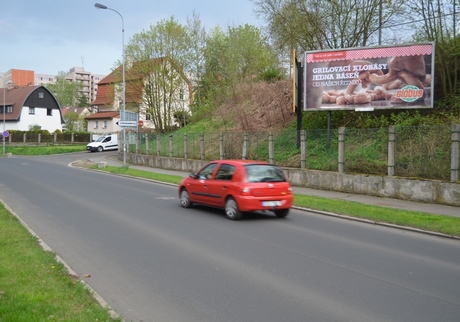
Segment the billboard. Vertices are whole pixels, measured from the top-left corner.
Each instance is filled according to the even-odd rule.
[[[434,43],[417,44],[382,47],[372,47],[323,51],[305,52],[304,111],[342,110],[371,111],[378,109],[433,108],[434,56]]]

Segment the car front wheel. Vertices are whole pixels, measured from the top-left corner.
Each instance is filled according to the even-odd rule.
[[[275,215],[280,218],[284,218],[284,217],[288,216],[289,212],[290,209],[278,209],[274,211]]]
[[[180,205],[184,208],[189,208],[192,206],[192,202],[190,200],[188,192],[186,189],[182,189],[180,195]]]
[[[237,204],[234,198],[230,197],[229,197],[226,202],[225,207],[225,213],[228,219],[233,220],[238,220],[242,218],[242,213],[238,208]]]
[[[98,152],[102,152],[103,150],[102,146],[99,146],[97,149]]]

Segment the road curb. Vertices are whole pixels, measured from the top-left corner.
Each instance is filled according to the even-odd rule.
[[[297,206],[292,206],[293,210],[294,209],[311,212],[323,215],[359,222],[392,228],[408,231],[425,234],[434,236],[439,237],[451,239],[460,241],[460,237],[456,236],[449,235],[436,232],[428,231],[416,228],[406,226],[402,226],[383,222],[379,222],[366,219],[360,218],[323,211]]]

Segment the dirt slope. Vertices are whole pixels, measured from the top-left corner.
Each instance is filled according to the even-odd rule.
[[[295,115],[292,111],[292,98],[291,81],[287,80],[270,83],[262,82],[249,85],[244,85],[239,88],[237,95],[226,101],[220,108],[221,115],[230,120],[235,125],[229,130],[236,131],[243,131],[247,132],[277,130],[283,129],[295,119]]]

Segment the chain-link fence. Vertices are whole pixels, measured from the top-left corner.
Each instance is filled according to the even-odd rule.
[[[418,177],[430,179],[448,180],[450,178],[451,160],[451,130],[450,126],[438,126],[434,127],[396,127],[395,175],[406,177]]]
[[[338,171],[339,157],[339,132],[336,128],[329,130],[304,130],[305,141],[302,145],[301,132],[294,130],[255,132],[218,132],[161,134],[147,133],[139,133],[137,143],[135,139],[129,140],[129,152],[145,153],[161,156],[202,160],[227,159],[247,159],[269,161],[283,167],[302,168],[302,157],[305,161],[305,168],[326,171]],[[395,153],[395,175],[405,177],[415,177],[431,179],[449,180],[451,164],[451,126],[439,126],[435,127],[396,127]],[[389,128],[379,128],[377,129],[345,129],[344,171],[348,173],[357,173],[377,175],[387,175],[389,158]],[[301,150],[304,145],[305,151]]]

